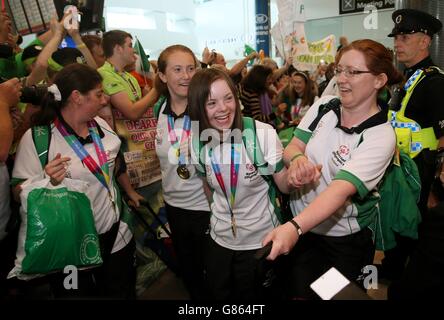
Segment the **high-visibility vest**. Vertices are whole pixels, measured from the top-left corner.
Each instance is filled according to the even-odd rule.
[[[438,72],[444,74],[444,72],[437,67],[431,67],[425,70],[419,69],[409,78],[404,86],[406,93],[401,103],[401,107],[399,111],[395,111],[389,110],[388,118],[395,130],[397,141],[397,146],[404,152],[413,158],[417,155],[424,149],[436,150],[438,146],[438,141],[432,127],[427,128],[423,128],[415,121],[405,116],[405,111],[408,103],[413,93],[415,88],[427,75]]]

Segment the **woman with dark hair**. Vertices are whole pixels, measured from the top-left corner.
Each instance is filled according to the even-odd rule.
[[[39,112],[34,115],[33,125],[49,126],[48,162],[43,170],[39,159],[30,128],[24,135],[18,148],[13,174],[16,197],[21,191],[21,183],[43,174],[50,178],[51,184],[58,185],[66,178],[80,180],[89,184],[86,195],[90,201],[96,228],[99,237],[104,263],[99,267],[79,272],[78,290],[68,290],[64,288],[65,274],[59,273],[48,275],[55,297],[77,296],[98,296],[112,298],[134,298],[134,247],[131,233],[127,224],[120,219],[122,213],[116,203],[119,198],[115,178],[115,162],[120,146],[120,140],[103,119],[97,117],[98,111],[108,103],[102,89],[102,79],[99,73],[90,67],[80,64],[72,64],[62,69],[56,76],[53,85],[49,87]]]
[[[294,70],[290,75],[290,79],[289,83],[276,98],[276,106],[287,109],[282,116],[286,116],[283,120],[284,124],[289,126],[298,124],[307,111],[317,98],[313,89],[313,82],[305,72]],[[283,129],[282,125],[279,129]]]
[[[378,94],[387,85],[391,85],[402,81],[402,76],[393,65],[390,53],[383,45],[372,40],[358,40],[341,49],[336,59],[336,73],[340,99],[330,96],[322,97],[311,107],[294,132],[294,137],[284,151],[284,160],[289,169],[289,185],[298,188],[292,195],[290,204],[295,218],[271,231],[263,241],[264,245],[273,240],[273,247],[268,258],[272,260],[279,255],[291,252],[292,266],[290,287],[292,296],[296,298],[314,298],[314,294],[309,285],[333,266],[351,281],[357,281],[362,269],[373,262],[375,247],[371,235],[376,229],[378,206],[377,186],[391,161],[394,153],[396,140],[394,131],[387,119],[388,107],[377,100]]]
[[[202,180],[197,176],[194,166],[188,161],[187,145],[191,127],[187,102],[188,90],[191,79],[194,75],[198,63],[192,51],[184,45],[173,45],[163,50],[158,59],[158,71],[155,81],[155,86],[161,97],[154,108],[154,112],[158,119],[156,141],[156,152],[160,162],[162,177],[162,186],[168,222],[171,229],[173,245],[176,253],[179,268],[186,286],[193,300],[201,300],[205,298],[203,283],[203,254],[205,239],[205,233],[208,229],[210,212],[208,202],[204,192]]]
[[[262,65],[255,65],[247,74],[238,87],[239,97],[243,107],[242,111],[243,115],[265,123],[269,123],[272,124],[275,119],[283,113],[278,108],[274,113],[272,110],[272,103],[268,93],[268,89],[272,82],[272,69]]]
[[[261,242],[263,237],[278,224],[273,204],[268,194],[270,186],[262,174],[270,176],[283,192],[288,192],[286,172],[282,162],[282,145],[274,129],[269,125],[242,116],[235,86],[225,72],[214,69],[204,69],[195,74],[190,84],[188,99],[191,119],[199,121],[199,130],[193,133],[192,150],[197,169],[206,177],[205,183],[213,190],[211,198],[210,240],[205,260],[206,282],[209,290],[210,298],[218,300],[237,299],[249,300],[261,298],[261,285],[256,276],[259,261],[253,256],[262,247]],[[256,148],[260,149],[268,166],[262,171],[257,167],[254,159],[247,149],[254,138],[257,143]],[[247,142],[243,142],[242,134],[249,135],[253,134]],[[213,138],[209,144],[204,141],[209,134]],[[254,124],[255,131],[248,127],[247,122]]]

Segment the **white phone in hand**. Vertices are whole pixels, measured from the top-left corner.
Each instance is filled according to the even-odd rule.
[[[336,269],[332,267],[325,273],[319,278],[310,285],[313,290],[317,294],[324,300],[330,300],[351,282]]]

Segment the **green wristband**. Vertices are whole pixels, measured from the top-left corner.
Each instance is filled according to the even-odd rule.
[[[306,156],[302,153],[301,152],[297,153],[291,158],[290,163],[294,162],[292,161],[294,160],[301,156]]]

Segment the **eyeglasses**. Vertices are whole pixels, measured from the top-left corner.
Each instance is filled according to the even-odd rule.
[[[368,71],[354,70],[345,68],[347,69],[334,68],[334,75],[338,77],[342,72],[344,74],[346,78],[352,78],[357,75],[367,73],[371,73],[373,72],[366,70]]]

